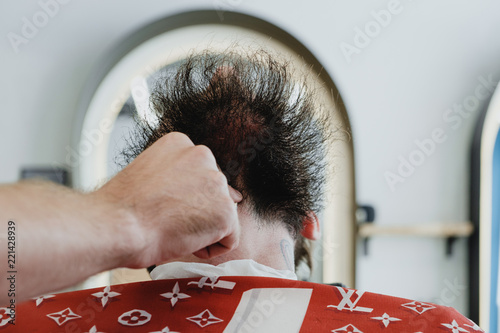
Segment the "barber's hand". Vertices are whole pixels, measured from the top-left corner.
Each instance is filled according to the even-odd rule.
[[[124,260],[123,266],[134,268],[144,267],[194,253],[200,258],[211,258],[225,253],[235,248],[239,240],[239,226],[236,205],[242,199],[241,194],[228,186],[226,178],[218,169],[214,156],[206,146],[195,146],[187,136],[181,133],[175,132],[164,136],[143,152],[123,170],[95,193],[105,199],[127,209],[133,216],[133,234],[130,240],[130,256]]]

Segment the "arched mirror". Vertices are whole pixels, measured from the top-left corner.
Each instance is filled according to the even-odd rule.
[[[145,27],[129,37],[112,50],[91,78],[83,94],[76,126],[74,142],[79,154],[79,160],[73,173],[75,187],[85,190],[93,189],[118,171],[120,163],[116,158],[124,145],[124,141],[133,125],[132,117],[136,112],[145,121],[153,121],[148,112],[149,89],[158,75],[173,68],[189,54],[209,48],[215,51],[223,51],[232,46],[243,49],[256,46],[264,48],[289,59],[293,66],[309,72],[320,88],[318,98],[331,112],[331,119],[340,130],[334,134],[337,138],[331,159],[334,169],[328,182],[329,190],[327,208],[322,219],[322,240],[317,242],[313,250],[313,264],[312,281],[329,283],[338,281],[354,288],[354,258],[355,223],[354,172],[353,151],[348,118],[338,91],[329,75],[312,53],[290,34],[271,24],[251,16],[227,12],[222,22],[215,11],[200,11],[180,14],[162,19]],[[86,282],[85,288],[112,283],[121,283],[148,278],[144,271],[119,270],[111,273],[104,273]]]
[[[470,239],[470,287],[471,291],[470,314],[472,320],[479,321],[479,325],[487,332],[500,332],[499,320],[500,298],[499,264],[500,260],[500,88],[497,88],[488,107],[483,114],[477,128],[472,152],[471,211],[471,218],[478,232]]]

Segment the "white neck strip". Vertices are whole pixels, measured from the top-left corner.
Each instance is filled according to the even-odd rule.
[[[150,275],[153,280],[168,279],[175,279],[209,276],[251,276],[270,277],[297,280],[297,276],[294,272],[287,270],[278,270],[258,263],[250,259],[243,259],[229,261],[216,266],[204,263],[184,262],[174,262],[160,265],[154,268]]]

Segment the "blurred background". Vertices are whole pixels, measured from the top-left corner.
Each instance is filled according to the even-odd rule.
[[[234,39],[262,45],[293,58],[296,64],[310,70],[325,89],[325,102],[332,106],[332,119],[353,132],[340,142],[335,160],[338,172],[331,181],[331,204],[323,219],[323,241],[316,247],[313,280],[326,283],[343,282],[349,287],[451,306],[478,322],[487,332],[497,332],[497,304],[500,185],[500,92],[494,93],[500,77],[500,2],[484,0],[445,0],[438,2],[426,0],[298,1],[224,0],[202,1],[101,1],[53,0],[25,1],[5,0],[0,3],[0,90],[2,103],[0,123],[0,184],[41,176],[84,190],[90,190],[120,170],[116,156],[132,126],[132,114],[139,113],[147,121],[147,98],[152,79],[194,49],[210,46],[221,49]],[[122,272],[98,277],[80,288],[112,280],[115,284],[148,276],[142,272]]]

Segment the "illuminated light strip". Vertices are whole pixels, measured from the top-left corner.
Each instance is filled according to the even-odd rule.
[[[139,117],[149,124],[153,127],[155,127],[158,125],[159,121],[156,115],[152,111],[149,106],[149,100],[151,95],[146,79],[142,76],[138,76],[131,80],[130,87],[132,97]]]

